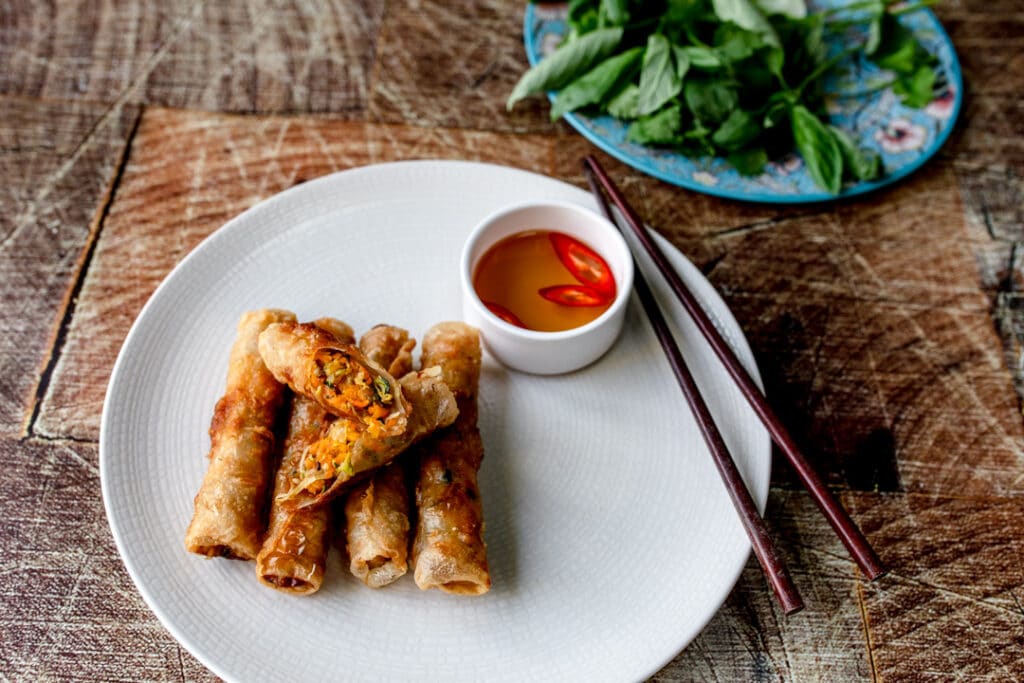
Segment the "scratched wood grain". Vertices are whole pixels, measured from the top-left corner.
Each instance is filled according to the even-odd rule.
[[[128,576],[115,547],[103,510],[95,445],[66,442],[0,439],[4,493],[0,501],[0,575],[7,578],[0,583],[0,671],[5,681],[152,681],[217,680],[175,642],[148,610]]]
[[[884,551],[892,573],[881,582],[861,585],[865,615],[870,628],[872,658],[876,671],[885,681],[1024,680],[1024,562],[1024,510],[1019,499],[969,499],[927,495],[848,494],[843,499]]]
[[[306,111],[361,114],[365,109],[378,26],[385,3],[369,1],[359,2],[248,0],[244,2],[117,2],[60,0],[52,3],[5,3],[0,6],[0,62],[11,66],[0,71],[0,93],[107,102],[119,101],[240,112]]]
[[[519,103],[511,114],[505,111],[505,101],[520,76],[528,67],[523,46],[522,21],[525,4],[517,0],[486,0],[482,2],[433,3],[416,0],[396,0],[390,3],[381,28],[369,113],[373,120],[429,126],[457,127],[520,132],[552,132],[556,126],[549,122],[547,102],[538,96]]]
[[[118,349],[138,311],[169,270],[207,235],[246,208],[296,183],[336,171],[372,163],[419,158],[450,158],[496,162],[546,172],[551,158],[549,141],[541,137],[517,136],[514,140],[494,133],[329,121],[311,118],[254,118],[151,109],[145,112],[81,292],[75,317],[36,422],[38,433],[53,437],[96,439],[104,392]]]
[[[0,302],[0,435],[22,434],[27,427],[36,399],[37,387],[58,336],[59,329],[99,217],[97,213],[104,204],[137,112],[123,109],[108,113],[105,108],[84,104],[46,103],[27,99],[0,97]]]

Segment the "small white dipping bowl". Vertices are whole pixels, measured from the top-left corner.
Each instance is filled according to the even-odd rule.
[[[491,354],[504,365],[520,371],[537,374],[557,374],[571,372],[594,362],[610,348],[620,333],[633,283],[634,267],[630,251],[619,230],[605,218],[590,210],[569,202],[545,201],[518,205],[502,209],[486,218],[473,229],[463,249],[460,268],[463,297],[463,315],[466,322],[479,328],[485,345]],[[609,308],[593,321],[579,327],[557,332],[543,332],[524,329],[504,321],[487,309],[474,289],[473,276],[479,260],[493,244],[511,235],[528,230],[546,230],[562,232],[588,244],[606,260],[616,281],[617,290],[615,299]]]

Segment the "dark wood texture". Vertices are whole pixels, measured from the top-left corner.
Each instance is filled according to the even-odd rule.
[[[503,101],[524,67],[521,0],[444,3],[409,0],[317,0],[169,3],[52,0],[0,3],[0,458],[0,575],[0,678],[15,680],[213,680],[211,675],[174,642],[144,605],[120,562],[103,514],[95,446],[106,381],[129,325],[157,284],[189,250],[232,216],[282,189],[329,172],[381,161],[416,158],[485,160],[539,171],[586,187],[578,160],[594,149],[565,125],[549,122],[545,101],[532,97],[507,114]],[[961,121],[938,158],[894,188],[842,204],[786,208],[728,202],[671,187],[599,157],[642,216],[694,260],[723,295],[752,342],[772,404],[893,571],[887,578],[867,584],[780,458],[776,464],[766,518],[808,607],[795,617],[783,618],[755,562],[749,562],[730,597],[696,641],[654,678],[661,680],[1017,681],[1024,679],[1024,444],[1024,105],[1024,11],[1017,0],[946,0],[936,9],[958,48],[967,85]]]
[[[100,215],[107,203],[137,111],[121,109],[108,112],[105,108],[75,103],[55,103],[0,96],[0,176],[3,188],[0,192],[0,436],[24,435],[41,390],[40,382],[57,348],[62,321],[69,308],[75,284],[88,258],[88,247],[98,231]]]

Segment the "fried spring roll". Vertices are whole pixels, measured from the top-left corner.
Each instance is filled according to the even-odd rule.
[[[379,588],[389,584],[406,574],[408,569],[409,517],[409,497],[402,463],[393,462],[374,472],[369,479],[355,484],[345,497],[346,532],[345,539],[351,573],[372,588]],[[396,377],[405,376],[412,368],[412,350],[416,343],[403,328],[379,324],[363,335],[359,343],[360,350],[370,359],[387,368],[389,373]]]
[[[292,484],[293,474],[309,446],[323,436],[334,417],[315,401],[297,394],[293,399],[281,462],[277,470],[268,531],[256,560],[256,574],[261,583],[284,592],[303,595],[315,593],[321,587],[328,551],[327,536],[331,521],[331,511],[329,506],[299,509],[281,504],[277,498],[286,495]],[[333,334],[340,343],[354,344],[353,332],[349,326],[335,319],[326,318],[315,321],[316,326]]]
[[[363,335],[359,342],[359,348],[367,358],[384,368],[395,378],[401,378],[413,369],[412,352],[416,344],[416,340],[409,337],[408,330],[384,324],[380,324],[375,326]]]
[[[402,394],[409,403],[408,419],[405,432],[395,435],[389,435],[347,418],[339,418],[332,423],[324,437],[310,447],[297,475],[298,481],[287,494],[293,505],[302,507],[321,505],[344,492],[370,471],[387,464],[402,451],[438,429],[450,425],[459,414],[455,398],[442,379],[440,369],[436,367],[405,375],[399,382]]]
[[[185,547],[191,552],[211,557],[218,556],[247,560],[256,557],[265,525],[266,496],[271,482],[275,438],[273,431],[278,411],[285,397],[285,388],[273,376],[262,361],[257,346],[259,334],[271,324],[296,320],[294,315],[286,311],[268,309],[245,313],[240,319],[236,338],[231,351],[225,393],[216,405],[209,432],[211,440],[208,468],[194,502],[194,514],[185,536]]]
[[[364,356],[355,345],[339,343],[332,334],[312,324],[283,323],[269,326],[259,337],[259,351],[267,367],[279,381],[287,385],[296,393],[315,400],[330,413],[360,423],[362,427],[385,436],[401,435],[406,429],[409,407],[397,382],[386,370]]]
[[[412,554],[415,582],[422,590],[437,588],[448,593],[478,595],[488,591],[491,584],[484,540],[484,521],[476,475],[483,457],[483,445],[477,425],[477,396],[481,357],[478,331],[464,323],[450,322],[437,324],[427,332],[423,341],[422,364],[441,366],[443,378],[457,398],[460,415],[452,426],[434,435],[419,447],[420,459],[415,495],[418,519]]]

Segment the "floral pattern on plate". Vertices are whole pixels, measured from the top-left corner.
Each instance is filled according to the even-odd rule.
[[[878,83],[886,78],[886,72],[866,61],[849,60],[825,83],[828,91],[867,94],[863,97],[835,96],[826,101],[833,124],[847,131],[860,146],[879,152],[885,173],[877,181],[845,183],[839,198],[862,194],[896,182],[916,170],[937,152],[952,131],[961,106],[963,87],[959,62],[951,41],[934,13],[926,8],[900,17],[901,22],[911,30],[929,53],[938,57],[935,99],[921,110],[904,106],[889,88],[878,89]],[[673,151],[642,146],[626,141],[627,125],[607,115],[595,116],[571,112],[564,119],[597,147],[636,169],[670,183],[699,192],[737,200],[773,203],[809,203],[836,199],[813,183],[796,153],[770,162],[760,176],[742,177],[725,159],[716,157],[690,158]],[[531,65],[556,48],[566,28],[566,6],[538,6],[530,4],[525,13],[524,32],[527,56]],[[814,4],[818,10],[842,4],[839,0],[822,0]]]

